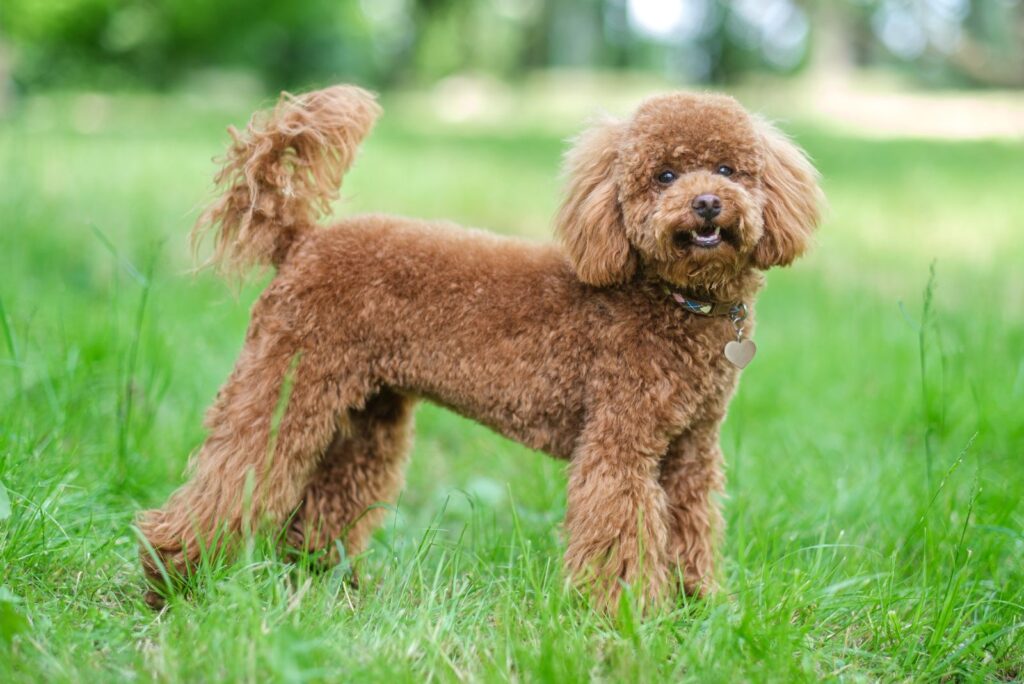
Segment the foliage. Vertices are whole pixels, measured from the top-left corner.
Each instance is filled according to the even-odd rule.
[[[357,3],[326,0],[248,2],[244,0],[169,0],[162,2],[127,0],[61,0],[49,3],[32,0],[5,0],[3,28],[15,45],[15,75],[23,84],[86,83],[110,87],[126,84],[165,85],[189,71],[212,67],[254,71],[275,84],[296,85],[308,80],[337,75],[375,80],[381,67],[374,60],[371,30]]]
[[[643,619],[627,611],[618,621],[598,617],[561,584],[559,522],[564,512],[564,465],[527,451],[437,408],[422,407],[407,489],[364,559],[359,589],[346,585],[344,568],[320,576],[290,564],[257,538],[235,563],[207,565],[198,596],[175,598],[164,614],[144,606],[131,517],[136,510],[160,503],[180,481],[188,455],[202,439],[201,414],[234,361],[259,282],[235,297],[211,276],[188,277],[184,236],[211,176],[225,120],[243,121],[253,102],[221,112],[189,101],[146,96],[108,100],[103,124],[83,129],[78,112],[98,105],[87,97],[31,97],[0,135],[0,161],[9,172],[0,188],[0,321],[0,477],[11,504],[0,529],[0,680],[8,682],[134,679],[165,681],[422,681],[426,680],[625,681],[1014,680],[1024,664],[1024,476],[1020,446],[1024,441],[1024,322],[1019,300],[1024,201],[1017,187],[1021,144],[858,140],[804,128],[796,131],[823,171],[832,209],[815,253],[791,269],[773,272],[758,308],[758,358],[745,373],[724,432],[729,478],[722,595]],[[546,235],[556,200],[555,169],[570,125],[541,130],[506,120],[494,128],[442,125],[394,100],[356,168],[339,211],[382,210],[439,217],[535,237]],[[923,295],[936,256],[936,282]]]
[[[647,70],[692,82],[729,82],[764,71],[791,73],[839,54],[849,67],[892,65],[930,83],[971,83],[1015,87],[1024,86],[1024,2],[1014,0],[846,0],[837,3],[806,0],[398,0],[267,0],[255,3],[242,0],[6,0],[0,20],[0,48],[10,47],[12,78],[23,89],[70,84],[106,87],[162,86],[207,70],[239,70],[256,74],[269,86],[296,88],[313,82],[348,80],[371,85],[430,82],[456,73],[482,72],[506,78],[540,68],[571,67]]]

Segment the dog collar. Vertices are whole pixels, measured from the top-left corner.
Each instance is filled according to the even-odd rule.
[[[744,302],[710,302],[694,298],[672,289],[667,285],[663,285],[663,291],[685,310],[692,313],[705,316],[719,316],[728,317],[735,322],[744,320],[747,316],[747,308]]]
[[[663,290],[668,295],[683,309],[688,312],[707,317],[728,317],[733,324],[737,338],[726,343],[723,352],[727,360],[738,369],[743,369],[752,359],[756,351],[756,346],[752,340],[744,338],[744,322],[748,316],[748,310],[745,302],[709,302],[694,298],[672,289],[667,285],[663,284]]]

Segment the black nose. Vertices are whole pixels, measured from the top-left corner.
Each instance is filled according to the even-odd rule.
[[[712,219],[719,215],[722,208],[722,204],[720,199],[717,195],[711,194],[703,194],[698,196],[692,201],[691,206],[695,213],[706,220]]]

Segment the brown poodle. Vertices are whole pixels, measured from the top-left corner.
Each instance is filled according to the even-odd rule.
[[[569,577],[590,590],[599,605],[614,608],[625,583],[646,603],[671,594],[678,579],[688,593],[713,589],[714,541],[723,524],[714,495],[724,485],[718,433],[741,368],[752,354],[753,304],[766,268],[789,264],[804,251],[820,217],[817,173],[799,148],[728,96],[679,93],[648,99],[628,121],[602,120],[580,136],[565,160],[569,186],[556,223],[562,245],[536,245],[443,223],[380,215],[351,217],[324,229],[317,226],[380,111],[372,94],[353,86],[338,86],[296,97],[285,94],[272,112],[255,115],[244,134],[232,130],[234,142],[217,180],[226,190],[201,218],[194,237],[214,236],[213,261],[227,271],[272,264],[277,274],[255,305],[241,357],[205,419],[209,434],[192,466],[191,479],[160,509],[141,514],[142,562],[155,587],[188,573],[211,544],[223,549],[254,523],[285,525],[290,546],[318,551],[342,539],[350,556],[363,550],[383,511],[375,503],[393,501],[402,487],[416,401],[425,398],[485,424],[501,434],[570,462],[565,563]]]

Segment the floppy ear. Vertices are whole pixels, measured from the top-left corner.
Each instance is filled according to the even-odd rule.
[[[614,177],[614,166],[618,156],[623,124],[611,119],[596,124],[579,136],[565,158],[564,167],[568,180],[566,195],[556,221],[556,231],[562,242],[580,280],[593,286],[605,286],[626,282],[635,272],[636,260],[626,236],[618,194],[618,185]]]
[[[820,209],[825,197],[818,185],[819,174],[802,150],[771,124],[759,119],[756,124],[765,150],[765,165],[762,177],[766,197],[763,211],[764,231],[753,252],[754,263],[759,269],[788,265],[809,247],[811,236],[820,221]]]

